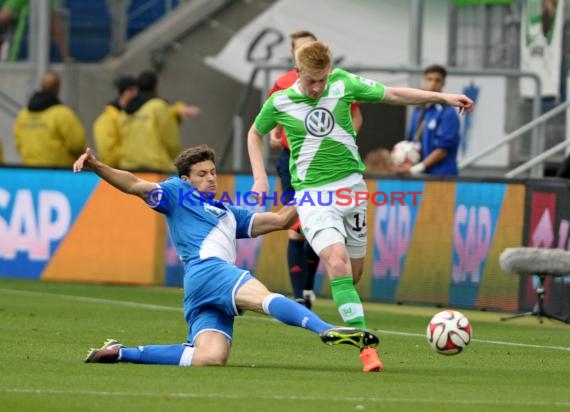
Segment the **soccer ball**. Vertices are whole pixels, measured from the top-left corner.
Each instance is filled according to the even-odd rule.
[[[429,343],[438,353],[445,355],[454,355],[463,351],[470,342],[472,335],[472,329],[469,320],[460,312],[452,310],[445,310],[434,315],[427,327],[426,336]]]
[[[400,165],[408,164],[413,165],[417,164],[420,160],[421,154],[420,156],[419,145],[418,143],[407,141],[399,141],[393,148],[391,152],[391,158],[394,164],[399,166]]]

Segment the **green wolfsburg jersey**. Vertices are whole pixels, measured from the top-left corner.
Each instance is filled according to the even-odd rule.
[[[313,99],[300,93],[298,82],[289,88],[275,93],[268,98],[254,122],[255,128],[262,134],[266,134],[278,124],[283,126],[290,146],[291,154],[289,166],[291,173],[293,187],[297,190],[315,188],[338,181],[354,173],[364,173],[365,166],[360,157],[356,143],[356,134],[353,128],[350,110],[352,102],[357,101],[375,103],[384,98],[385,85],[339,69],[334,69],[328,77],[327,84],[320,98]]]

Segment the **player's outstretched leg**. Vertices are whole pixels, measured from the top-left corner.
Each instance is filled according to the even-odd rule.
[[[91,348],[83,362],[88,363],[115,363],[119,362],[119,353],[121,348],[123,347],[119,341],[115,339],[107,339],[104,343],[100,348]]]
[[[329,345],[346,344],[357,346],[360,350],[360,357],[363,364],[363,372],[383,371],[383,365],[376,350],[376,348],[379,343],[379,338],[373,333],[367,330],[346,327],[330,328],[320,334],[321,339],[324,343]]]
[[[360,358],[363,364],[363,372],[383,371],[383,365],[376,350],[376,348],[379,343],[379,339],[376,335],[369,331],[355,328],[340,327],[342,328],[333,328],[321,333],[321,340],[328,345],[349,344],[360,348]]]
[[[369,348],[365,348],[361,350],[360,354],[360,358],[362,362],[363,366],[363,372],[380,372],[384,370],[382,362],[377,352],[376,348],[371,347]]]
[[[373,333],[369,331],[357,328],[345,327],[336,328],[332,325],[321,320],[315,313],[287,298],[280,294],[272,293],[266,297],[263,303],[264,311],[284,323],[290,325],[305,328],[319,334],[323,342],[329,345],[348,344],[355,346],[361,350],[360,357],[364,365],[363,371],[367,372],[383,370],[383,366],[379,358],[375,348],[379,343],[379,338]]]
[[[331,280],[331,288],[334,301],[343,319],[349,326],[358,328],[363,330],[367,330],[364,314],[363,307],[358,294],[354,286],[352,276],[344,276]],[[370,345],[362,348],[360,358],[363,364],[363,371],[367,372],[383,370],[383,365],[377,352],[375,346]]]
[[[125,362],[145,364],[173,365],[180,366],[190,366],[195,348],[187,344],[163,345],[149,345],[130,348],[125,347],[117,339],[107,339],[101,348],[92,348],[84,360],[87,363],[112,363]]]
[[[329,345],[346,344],[352,345],[358,347],[359,349],[370,348],[375,348],[379,343],[379,338],[375,335],[372,332],[357,328],[343,327],[336,327],[324,331],[320,335],[321,339],[324,343]]]
[[[333,327],[333,325],[322,320],[316,314],[305,307],[287,298],[280,294],[272,293],[264,299],[262,304],[264,312],[273,317],[286,324],[303,328],[310,330],[318,334]]]

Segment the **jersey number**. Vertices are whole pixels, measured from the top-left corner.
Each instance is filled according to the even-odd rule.
[[[362,230],[365,226],[366,228],[366,215],[363,215],[362,222],[362,226],[360,226],[360,216],[359,214],[355,214],[354,216],[355,222],[355,227],[352,229],[357,232],[363,231]]]

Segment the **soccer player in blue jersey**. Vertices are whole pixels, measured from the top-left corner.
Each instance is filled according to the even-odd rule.
[[[378,338],[370,332],[356,328],[335,328],[302,305],[277,293],[272,293],[248,271],[235,266],[237,238],[253,237],[278,230],[287,229],[297,217],[294,207],[287,206],[276,212],[255,213],[216,201],[217,180],[214,151],[205,145],[184,150],[174,162],[179,175],[160,183],[145,181],[128,172],[112,168],[96,159],[89,148],[73,165],[74,173],[85,169],[92,170],[103,179],[122,192],[139,197],[156,210],[165,215],[173,242],[185,267],[184,286],[184,315],[189,327],[186,343],[125,347],[118,340],[108,339],[100,349],[91,349],[85,359],[86,363],[115,363],[119,362],[187,366],[225,365],[229,357],[233,332],[234,317],[248,310],[270,315],[286,324],[307,329],[319,335],[325,344],[350,344],[359,348],[374,347],[378,344]]]

